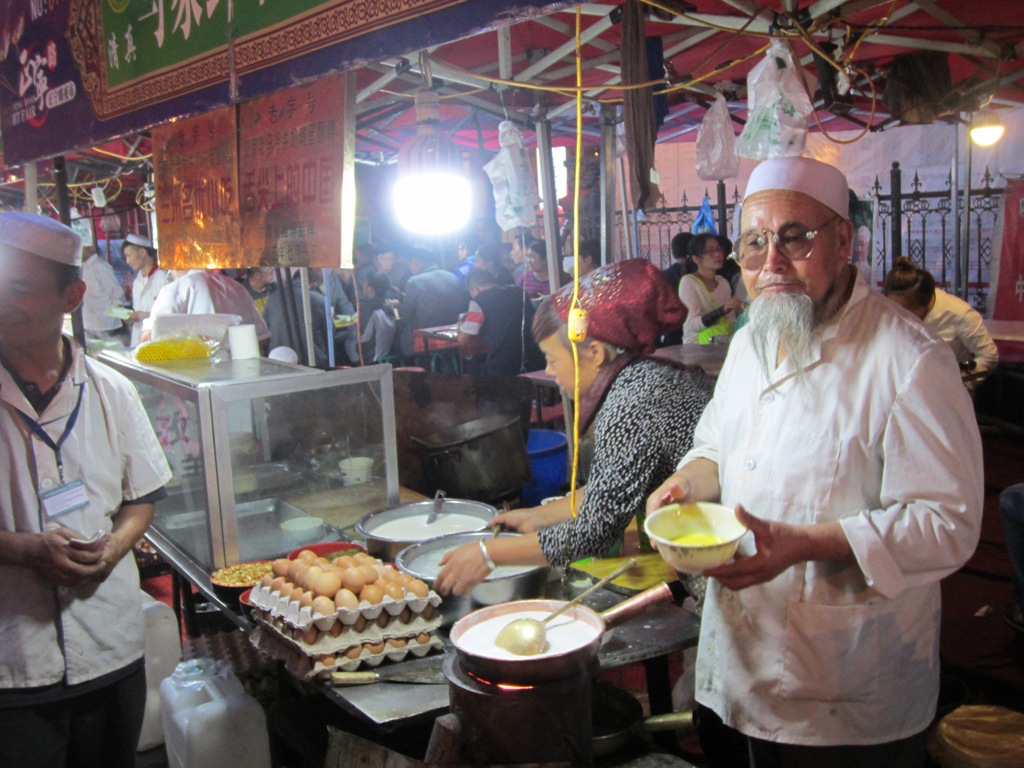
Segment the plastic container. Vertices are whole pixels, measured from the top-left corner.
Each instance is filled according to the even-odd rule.
[[[164,679],[160,686],[161,709],[169,768],[271,768],[269,740],[265,715],[259,703],[245,692],[241,684],[226,665],[207,659],[196,659],[178,664],[170,677]]]
[[[533,507],[539,505],[544,498],[559,494],[567,480],[567,465],[568,445],[566,435],[562,432],[534,429],[529,432],[527,443],[527,452],[533,479],[522,489],[522,506]]]
[[[177,620],[171,607],[160,601],[154,600],[144,593],[142,610],[143,610],[145,636],[145,670],[147,690],[142,728],[137,749],[141,752],[163,744],[164,737],[161,713],[160,682],[172,674],[181,657],[180,632]]]

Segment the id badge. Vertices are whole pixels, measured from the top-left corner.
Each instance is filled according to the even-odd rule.
[[[83,481],[75,480],[43,493],[41,499],[47,520],[55,520],[70,513],[88,506],[89,503]]]

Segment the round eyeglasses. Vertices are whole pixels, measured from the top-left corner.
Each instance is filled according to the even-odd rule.
[[[747,232],[741,235],[737,243],[736,251],[729,255],[746,270],[760,270],[767,260],[770,247],[769,243],[773,243],[778,251],[790,261],[799,261],[808,259],[812,253],[815,238],[821,231],[843,218],[840,214],[835,214],[832,218],[812,230],[799,223],[786,224],[777,232],[768,229]]]

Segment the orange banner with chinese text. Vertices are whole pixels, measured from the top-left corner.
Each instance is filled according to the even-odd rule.
[[[249,264],[335,268],[341,263],[343,209],[354,208],[347,183],[345,197],[342,191],[346,173],[352,174],[353,123],[346,116],[353,94],[347,86],[348,78],[345,74],[324,77],[308,84],[293,87],[239,105],[239,172],[242,251]]]
[[[235,107],[230,106],[152,129],[154,177],[156,192],[156,208],[161,266],[168,269],[219,268],[239,267],[249,263],[240,249],[237,132]]]

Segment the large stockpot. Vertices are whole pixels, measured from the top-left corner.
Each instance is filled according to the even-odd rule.
[[[394,562],[401,551],[412,544],[436,538],[441,534],[486,531],[490,522],[498,513],[495,507],[480,502],[445,498],[433,523],[426,524],[437,502],[433,501],[414,502],[372,512],[360,517],[355,526],[356,533],[365,541],[368,553],[385,561]],[[453,522],[465,523],[464,528],[451,530]]]
[[[596,657],[606,630],[640,613],[649,605],[672,600],[672,593],[667,583],[662,582],[621,602],[601,613],[581,604],[571,608],[559,618],[567,617],[582,624],[583,630],[577,633],[580,639],[578,645],[558,653],[547,653],[535,656],[511,656],[494,647],[495,655],[489,655],[463,641],[469,630],[482,623],[500,617],[508,617],[509,621],[524,613],[533,611],[552,612],[563,606],[566,601],[538,599],[534,600],[523,600],[491,606],[474,611],[456,622],[450,632],[450,638],[465,670],[490,682],[529,685],[557,680],[572,676],[589,667]]]
[[[500,566],[467,595],[448,594],[444,597],[440,608],[444,618],[441,626],[449,626],[475,608],[542,596],[548,580],[548,566]],[[493,538],[493,533],[481,532],[446,535],[414,544],[402,550],[395,561],[400,570],[411,574],[425,582],[432,588],[439,572],[438,562],[441,554],[467,543],[475,543]],[[501,533],[502,537],[520,535],[512,533]]]
[[[412,442],[420,454],[427,477],[433,486],[462,497],[494,500],[518,493],[531,478],[531,470],[523,430],[518,417],[492,416],[465,423],[421,439],[413,437]]]

